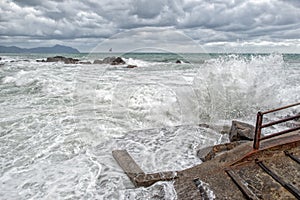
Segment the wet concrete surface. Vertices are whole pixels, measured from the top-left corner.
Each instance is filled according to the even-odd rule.
[[[300,159],[300,132],[298,131],[281,138],[265,141],[262,145],[263,149],[259,150],[253,151],[252,146],[252,142],[248,142],[240,145],[231,150],[224,152],[220,155],[206,162],[188,169],[178,172],[178,177],[175,181],[174,185],[178,195],[178,199],[207,199],[207,194],[202,194],[194,192],[195,188],[192,183],[194,179],[200,179],[208,185],[207,192],[208,194],[210,190],[214,193],[210,198],[221,199],[297,199],[297,195],[296,197],[261,168],[257,163],[262,161],[264,165],[278,176],[283,181],[291,185],[298,191],[300,191],[300,165],[285,154],[284,151],[288,151]],[[254,194],[254,198],[250,198],[245,195],[234,181],[229,177],[225,170],[230,170],[240,178],[240,183],[248,189],[250,193]]]
[[[300,160],[300,131],[296,131],[286,135],[266,140],[262,142],[258,150],[253,149],[253,142],[243,142],[238,145],[234,144],[230,144],[218,145],[204,151],[212,156],[206,156],[206,161],[200,164],[181,171],[171,172],[164,172],[153,174],[145,174],[130,157],[126,150],[116,151],[113,153],[117,161],[137,187],[143,186],[146,187],[158,181],[165,180],[173,180],[178,200],[201,199],[228,199],[232,200],[249,199],[263,199],[267,200],[282,199],[300,199],[300,165],[284,152],[288,152]],[[273,173],[270,175],[265,169]],[[138,169],[136,173],[134,169]]]

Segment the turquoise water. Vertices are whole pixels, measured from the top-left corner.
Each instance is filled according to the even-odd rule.
[[[115,149],[127,149],[144,171],[153,172],[168,170],[180,170],[202,162],[195,155],[195,149],[228,141],[227,137],[218,133],[218,128],[214,130],[198,127],[199,123],[215,124],[219,127],[230,125],[233,118],[254,124],[256,111],[265,110],[300,101],[300,55],[276,54],[183,54],[161,53],[130,53],[123,54],[80,54],[63,56],[92,61],[114,55],[123,57],[127,63],[137,65],[135,69],[128,69],[124,66],[67,64],[61,63],[40,63],[35,60],[55,55],[45,55],[3,54],[0,67],[0,164],[0,199],[152,199],[155,195],[162,199],[177,199],[172,182],[158,183],[152,187],[135,189],[112,157],[111,151]],[[276,118],[300,112],[299,108],[294,108],[284,112],[280,112],[268,117]],[[176,64],[176,60],[182,60],[183,64]]]

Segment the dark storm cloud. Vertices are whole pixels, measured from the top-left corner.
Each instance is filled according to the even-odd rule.
[[[202,44],[213,42],[233,42],[238,40],[249,41],[257,41],[266,40],[269,42],[276,42],[294,39],[299,47],[300,15],[300,4],[298,0],[185,0],[125,0],[121,1],[117,0],[88,0],[84,1],[74,0],[73,1],[49,0],[42,1],[36,0],[2,0],[0,3],[0,28],[1,44],[8,43],[14,39],[21,42],[24,37],[23,43],[27,40],[34,41],[43,41],[46,43],[50,41],[64,41],[77,40],[80,48],[80,41],[88,42],[86,41],[94,42],[95,39],[102,40],[122,31],[152,27],[181,30],[181,31]]]
[[[18,5],[23,6],[37,6],[41,4],[41,1],[39,0],[31,0],[25,1],[27,0],[23,1],[25,0],[14,0],[14,3],[15,1]]]

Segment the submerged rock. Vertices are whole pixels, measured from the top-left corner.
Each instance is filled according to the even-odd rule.
[[[177,64],[181,64],[183,62],[179,60],[176,60],[176,61]]]
[[[138,66],[136,65],[127,65],[126,69],[127,68],[136,68]]]
[[[246,140],[250,140],[250,141],[254,139],[255,132],[253,131],[255,130],[254,126],[251,125],[243,122],[236,121],[232,121],[232,124],[231,129],[229,133],[229,138],[231,142],[235,141]]]
[[[79,62],[79,64],[91,64],[91,62],[89,61],[83,61]]]

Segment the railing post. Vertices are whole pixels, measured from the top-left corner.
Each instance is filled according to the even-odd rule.
[[[263,118],[263,114],[260,112],[257,113],[257,118],[255,131],[255,135],[254,140],[253,147],[255,150],[259,149],[260,138],[261,134],[261,129]]]

